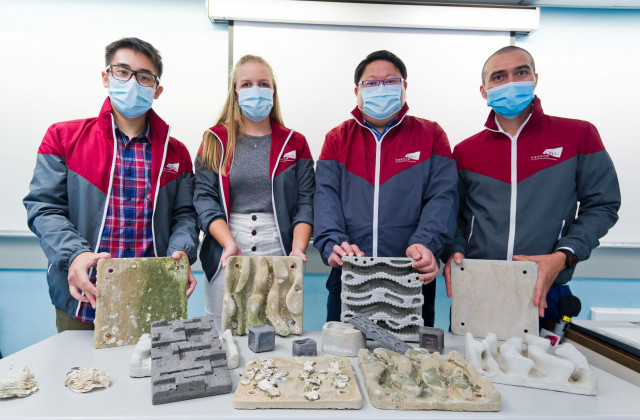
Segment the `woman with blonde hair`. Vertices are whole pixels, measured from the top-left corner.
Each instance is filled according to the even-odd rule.
[[[277,256],[288,255],[302,257],[306,262],[306,249],[312,232],[313,214],[312,204],[315,187],[313,161],[305,138],[299,133],[284,127],[280,111],[277,89],[272,70],[268,63],[259,56],[246,55],[239,60],[232,73],[227,99],[216,125],[205,132],[196,160],[194,203],[199,219],[199,225],[205,235],[200,254],[206,277],[205,286],[205,311],[212,316],[219,328],[224,294],[224,269],[228,257],[239,255],[249,256],[264,255]]]

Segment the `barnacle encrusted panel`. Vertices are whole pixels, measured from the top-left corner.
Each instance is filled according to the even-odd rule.
[[[342,357],[316,356],[317,357],[301,356],[299,357],[269,358],[252,358],[247,364],[233,399],[233,407],[237,409],[265,409],[286,408],[317,409],[359,409],[362,405],[362,398],[349,359]]]
[[[355,314],[361,314],[405,341],[418,341],[418,333],[419,327],[425,325],[422,316],[422,307],[424,300],[422,293],[422,283],[419,279],[419,273],[412,266],[413,260],[409,258],[355,257],[343,257],[341,306],[341,321],[346,322]]]
[[[274,328],[277,335],[284,336],[302,333],[303,321],[303,260],[298,257],[283,257],[255,256],[249,257],[235,256],[227,259],[225,278],[225,292],[222,313],[222,330],[230,329],[234,335],[246,335],[250,326],[267,324]]]
[[[446,359],[438,353],[430,353],[424,349],[410,349],[404,355],[378,347],[371,355],[367,349],[360,349],[358,356],[359,364],[370,401],[373,406],[380,409],[417,410],[474,411],[499,411],[501,407],[501,396],[489,380],[478,374],[473,367],[458,353],[452,350]]]
[[[99,260],[97,268],[97,287],[101,294],[97,299],[94,339],[94,347],[101,348],[128,345],[135,345],[142,334],[150,332],[151,323],[160,319],[173,320],[187,318],[187,299],[186,294],[189,265],[187,256],[176,260],[170,257],[162,258],[116,258]]]

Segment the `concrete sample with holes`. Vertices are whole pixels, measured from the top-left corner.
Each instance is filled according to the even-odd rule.
[[[404,353],[412,347],[391,333],[377,325],[362,315],[356,314],[349,318],[349,322],[363,333],[366,337],[368,339],[376,341],[380,346],[386,349],[400,353]]]
[[[150,332],[151,323],[161,319],[173,320],[187,318],[187,298],[186,293],[188,281],[189,264],[187,256],[176,260],[170,257],[162,258],[125,258],[99,259],[97,267],[97,287],[101,294],[97,298],[94,339],[94,347],[100,348],[130,345],[135,345],[142,334]]]
[[[186,320],[167,321],[163,320],[153,323],[151,328],[152,386],[152,401],[154,405],[227,393],[232,392],[232,381],[227,365],[226,354],[223,350],[211,316]]]
[[[504,384],[559,391],[570,393],[589,395],[597,395],[597,377],[589,367],[586,357],[579,352],[572,344],[566,343],[552,348],[549,340],[535,335],[526,335],[524,339],[519,336],[509,338],[499,346],[496,334],[490,332],[483,341],[474,339],[471,333],[467,333],[465,339],[465,350],[467,360],[473,365],[477,372],[485,376],[493,382]]]
[[[317,356],[317,342],[310,338],[306,338],[299,340],[295,340],[292,345],[292,356]]]
[[[418,348],[409,350],[402,354],[381,348],[376,348],[371,355],[367,349],[360,349],[358,356],[359,365],[371,404],[378,409],[468,411],[499,411],[501,407],[501,396],[488,379],[478,374],[475,370],[459,353],[452,351],[446,358],[438,353],[431,354],[425,349]]]
[[[523,336],[529,333],[538,333],[538,308],[533,305],[534,292],[537,279],[537,265],[530,261],[512,261],[478,260],[465,258],[461,264],[453,263],[451,268],[452,284],[451,319],[451,330],[453,334],[464,335],[469,331],[477,338],[484,338],[488,332],[495,332],[500,341],[513,336]]]
[[[254,353],[273,351],[275,346],[275,329],[269,325],[257,325],[255,326],[250,326],[248,336],[248,346]]]
[[[323,324],[322,335],[322,343],[321,348],[323,353],[349,357],[356,357],[360,349],[366,347],[365,337],[363,333],[352,325],[347,323],[331,321]]]
[[[444,332],[441,328],[437,328],[422,326],[419,330],[419,336],[420,340],[419,343],[420,347],[428,350],[433,353],[433,352],[437,352],[442,354],[444,347]]]
[[[247,364],[233,399],[233,407],[237,409],[266,409],[287,408],[310,409],[359,409],[362,405],[362,398],[357,384],[355,375],[347,358],[331,356],[319,356],[313,357],[304,356],[296,357],[252,358]]]
[[[222,330],[230,329],[234,335],[244,335],[248,333],[249,327],[264,324],[270,325],[275,329],[275,333],[281,336],[285,336],[302,333],[303,319],[303,260],[299,257],[249,257],[235,256],[227,259],[225,278],[225,290],[222,313]]]
[[[405,341],[418,341],[418,328],[425,324],[422,315],[422,307],[424,300],[422,293],[422,283],[419,279],[419,272],[412,268],[413,260],[409,258],[355,257],[343,257],[342,275],[341,312],[341,321],[346,322],[355,314],[361,314]]]

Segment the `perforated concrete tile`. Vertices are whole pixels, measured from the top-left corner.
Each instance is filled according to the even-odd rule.
[[[418,341],[418,328],[425,324],[422,315],[422,307],[424,300],[422,293],[422,282],[419,278],[419,272],[412,268],[413,259],[407,258],[343,257],[342,276],[342,288],[341,299],[342,303],[341,320],[346,323],[354,314],[361,314],[378,325],[405,341]]]

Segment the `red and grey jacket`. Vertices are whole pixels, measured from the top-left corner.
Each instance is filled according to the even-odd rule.
[[[383,135],[380,142],[366,125],[360,110],[356,107],[352,112],[353,118],[342,123],[327,134],[316,169],[316,191],[314,203],[314,245],[320,252],[325,265],[335,245],[345,242],[357,245],[367,256],[404,257],[408,246],[417,243],[424,245],[438,258],[453,237],[457,212],[456,175],[455,163],[446,134],[437,123],[407,115],[408,107],[405,103],[398,117],[398,122]]]
[[[29,227],[40,239],[41,246],[49,262],[47,277],[52,304],[74,317],[80,303],[70,295],[67,277],[70,264],[76,256],[83,252],[98,252],[108,206],[115,166],[117,141],[110,100],[106,99],[98,117],[58,123],[49,128],[40,146],[29,194],[22,200],[27,210]],[[155,256],[169,256],[175,251],[183,251],[188,254],[191,263],[195,263],[197,256],[198,238],[196,214],[192,204],[194,178],[190,156],[185,146],[170,136],[170,127],[151,109],[147,115],[151,147],[151,188],[153,204],[152,230]]]
[[[281,246],[284,254],[289,255],[292,249],[293,232],[296,225],[302,222],[313,226],[313,211],[314,177],[313,160],[306,139],[299,133],[277,124],[272,119],[271,124],[272,134],[269,165],[272,190],[272,204]],[[214,220],[223,219],[228,223],[230,211],[230,187],[227,166],[227,176],[215,172],[208,167],[201,168],[203,144],[196,158],[194,205],[196,209],[200,228],[205,234],[200,254],[201,261],[208,281],[212,281],[219,269],[223,248],[209,233],[209,226]],[[223,157],[227,142],[227,131],[225,125],[217,125],[209,129],[221,146]]]
[[[514,254],[534,255],[549,254],[560,248],[569,249],[578,256],[579,261],[586,260],[599,241],[617,221],[621,199],[617,176],[612,162],[595,127],[588,122],[545,115],[540,102],[536,97],[532,112],[518,134],[512,138],[500,129],[495,119],[495,112],[491,111],[485,125],[486,129],[458,144],[453,151],[458,165],[460,206],[456,236],[449,253],[462,252],[467,258],[510,260]],[[561,271],[554,284],[566,284],[571,278],[574,269]]]

